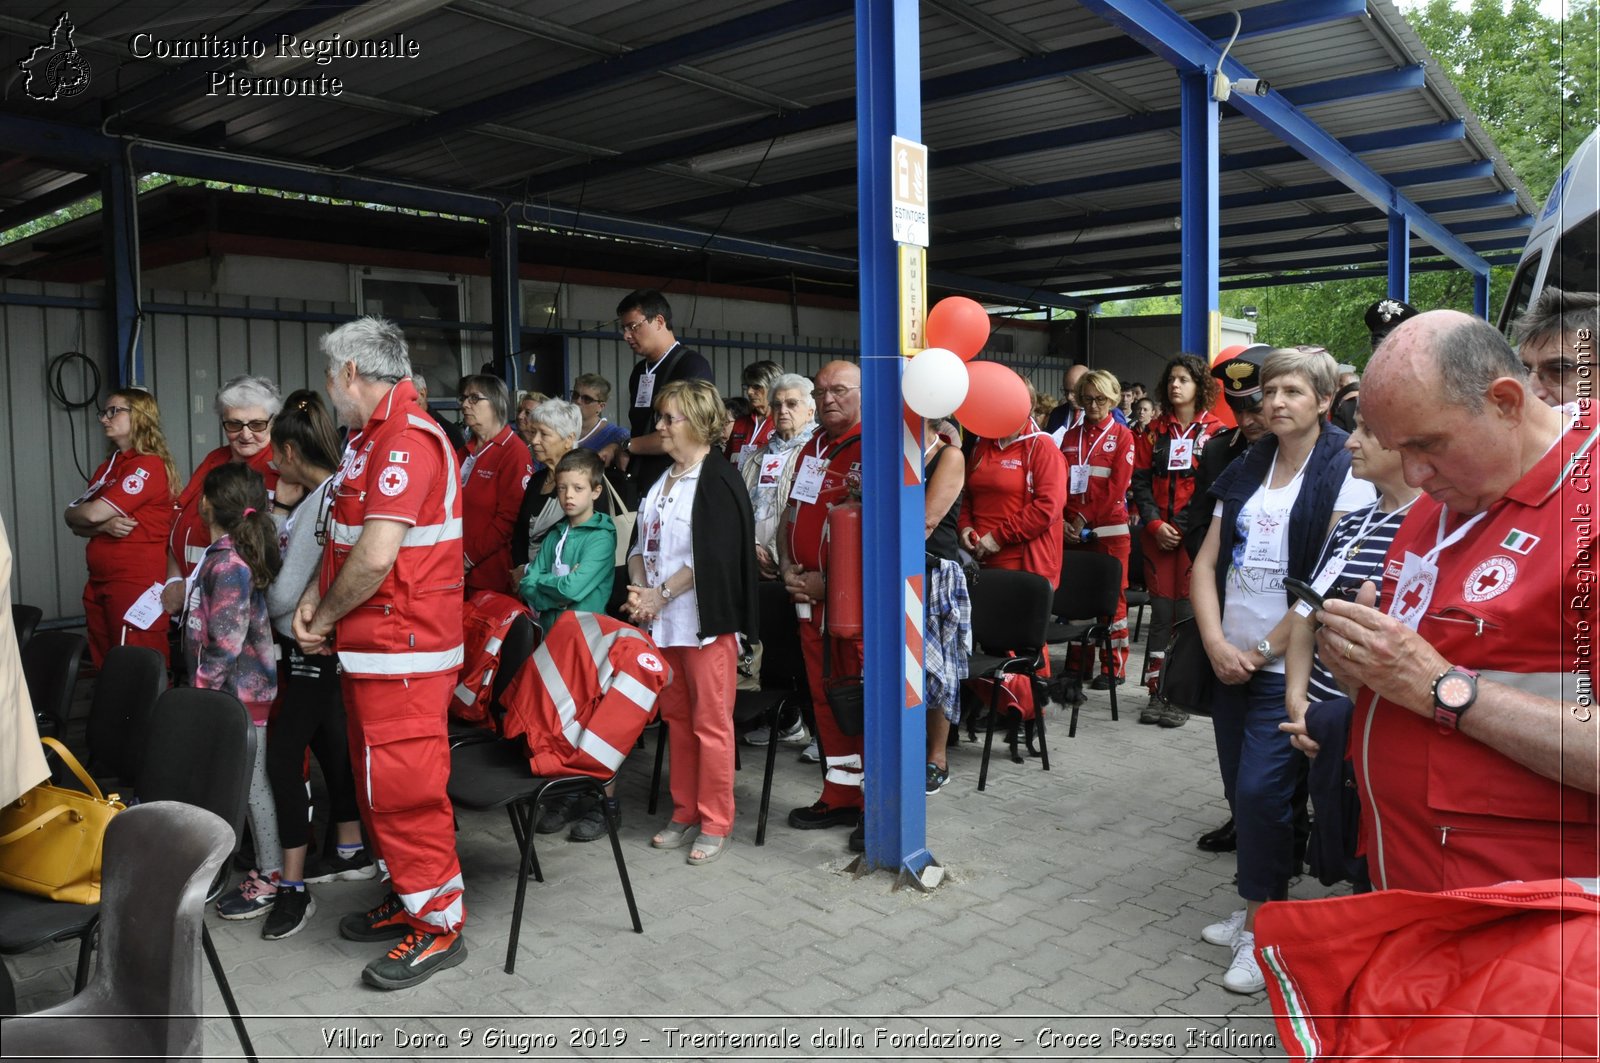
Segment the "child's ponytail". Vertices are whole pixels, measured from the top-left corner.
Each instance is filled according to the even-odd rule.
[[[235,549],[251,570],[253,588],[263,591],[274,581],[281,568],[277,529],[270,515],[270,505],[262,475],[249,466],[237,463],[226,463],[210,470],[203,484],[203,496],[211,509],[212,521],[232,538]]]

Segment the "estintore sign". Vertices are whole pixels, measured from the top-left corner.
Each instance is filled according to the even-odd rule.
[[[929,214],[927,149],[925,145],[896,136],[891,138],[891,199],[894,239],[896,243],[911,244],[925,248],[929,246]]]

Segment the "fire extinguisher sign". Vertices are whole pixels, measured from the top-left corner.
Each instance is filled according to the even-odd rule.
[[[891,200],[894,239],[896,243],[913,245],[925,248],[929,247],[928,155],[926,145],[896,136],[892,137]]]

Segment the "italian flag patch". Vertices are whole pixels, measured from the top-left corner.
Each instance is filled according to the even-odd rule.
[[[1528,554],[1540,541],[1540,537],[1531,535],[1518,529],[1512,529],[1501,544],[1502,548],[1524,555]]]

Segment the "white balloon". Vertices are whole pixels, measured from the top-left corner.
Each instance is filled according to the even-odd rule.
[[[906,405],[921,416],[932,419],[945,417],[955,412],[966,399],[969,385],[969,376],[966,364],[957,354],[942,348],[930,348],[922,351],[908,361],[902,377],[902,393]]]

